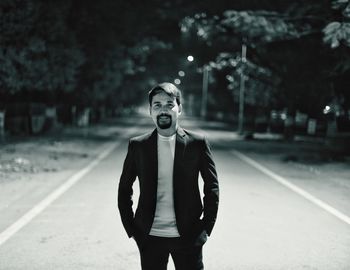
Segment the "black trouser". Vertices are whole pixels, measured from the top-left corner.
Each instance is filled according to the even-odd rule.
[[[166,270],[169,256],[169,254],[171,255],[175,265],[176,270],[200,270],[204,269],[203,265],[202,256],[202,245],[198,246],[189,244],[185,242],[180,238],[167,238],[161,237],[149,236],[145,242],[141,245],[142,246],[138,245],[140,253],[141,259],[142,270]]]

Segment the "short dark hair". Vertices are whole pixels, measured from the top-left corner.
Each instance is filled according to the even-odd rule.
[[[149,101],[150,107],[152,104],[152,100],[155,95],[160,93],[163,92],[170,96],[171,97],[175,97],[176,99],[177,104],[180,105],[181,103],[181,91],[173,84],[168,82],[164,82],[157,85],[150,90],[148,94]]]

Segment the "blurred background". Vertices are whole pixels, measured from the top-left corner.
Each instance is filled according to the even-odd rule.
[[[64,0],[60,1],[2,0],[0,4],[0,126],[1,134],[36,134],[44,132],[60,125],[75,125],[82,126],[99,121],[105,117],[129,114],[144,109],[145,97],[148,90],[158,82],[171,81],[183,90],[185,113],[190,116],[229,123],[233,129],[249,135],[255,132],[270,132],[283,134],[288,139],[297,134],[316,136],[332,136],[350,131],[350,8],[348,0],[252,1],[200,0],[152,1],[82,1]]]
[[[135,270],[140,268],[138,251],[135,243],[127,238],[120,220],[116,203],[116,190],[126,153],[129,138],[152,130],[154,126],[149,116],[147,93],[156,84],[167,80],[182,89],[184,112],[180,120],[181,126],[201,132],[207,136],[211,144],[220,182],[220,207],[217,224],[204,251],[205,267],[210,270],[279,270],[283,269],[328,270],[350,270],[350,0],[190,0],[98,0],[0,0],[0,269],[12,270],[21,269],[102,269]],[[134,198],[137,202],[137,183]]]

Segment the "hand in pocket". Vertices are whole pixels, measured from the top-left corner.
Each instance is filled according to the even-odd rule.
[[[207,232],[205,231],[207,230],[202,230],[200,234],[197,237],[194,244],[196,246],[200,246],[204,245],[207,240],[208,236]]]

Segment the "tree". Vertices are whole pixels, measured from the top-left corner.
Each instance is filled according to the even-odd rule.
[[[75,88],[76,80],[79,68],[84,62],[84,56],[78,45],[73,33],[69,31],[65,21],[68,15],[70,0],[65,0],[63,5],[55,7],[52,2],[28,1],[2,1],[0,5],[0,13],[1,23],[0,34],[2,37],[0,44],[0,62],[2,63],[0,71],[0,88],[3,93],[13,93],[23,91],[71,91]]]
[[[321,113],[324,106],[333,94],[330,80],[334,81],[339,74],[348,72],[349,58],[349,33],[347,19],[350,1],[344,0],[333,1],[333,8],[337,9],[335,13],[327,1],[307,2],[296,1],[288,3],[284,9],[275,11],[267,10],[251,10],[247,11],[227,10],[220,15],[210,16],[202,13],[187,17],[182,22],[182,28],[184,35],[193,39],[194,35],[200,38],[210,51],[223,52],[239,52],[241,44],[245,43],[248,47],[248,58],[254,65],[270,71],[274,81],[280,82],[274,85],[275,91],[274,104],[269,105],[280,107],[287,106],[292,112],[298,109],[315,116]],[[330,51],[325,44],[329,44],[333,47],[342,52],[342,57],[346,60],[341,60],[337,52]],[[343,18],[342,22],[333,22],[338,18]],[[250,85],[255,89],[257,84]],[[231,60],[235,61],[235,55]]]
[[[55,102],[55,96],[61,96],[60,102],[81,106],[92,106],[104,103],[111,95],[118,96],[118,91],[125,91],[121,87],[125,80],[140,73],[145,72],[148,59],[153,53],[170,48],[169,43],[158,38],[161,32],[157,33],[154,29],[159,24],[151,13],[144,13],[144,9],[135,9],[133,3],[118,1],[104,1],[98,4],[94,1],[86,1],[83,5],[78,1],[64,0],[59,2],[51,1],[11,1],[5,0],[0,3],[0,34],[2,38],[0,42],[0,93],[1,97],[17,95],[22,100],[25,92],[40,91],[44,93],[40,96],[51,96],[50,101]],[[153,20],[152,24],[148,23],[149,17]],[[32,99],[34,95],[25,95]]]

